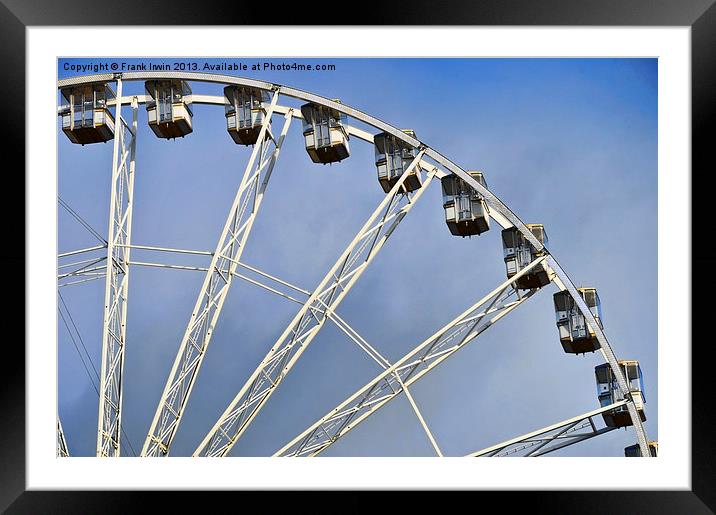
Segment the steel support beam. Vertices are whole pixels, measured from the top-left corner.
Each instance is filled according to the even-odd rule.
[[[129,280],[128,262],[130,258],[130,250],[122,246],[130,244],[131,239],[137,127],[137,105],[134,101],[131,106],[132,112],[132,128],[128,127],[121,113],[121,106],[117,107],[116,116],[117,120],[113,151],[111,192],[108,228],[102,344],[102,355],[99,394],[99,408],[96,452],[98,457],[120,457],[121,414],[126,333],[127,301]],[[122,80],[117,79],[117,91],[121,96]],[[127,134],[132,139],[127,143]]]
[[[259,287],[293,302],[303,305],[306,301],[297,299],[285,292],[281,291],[275,287],[269,286],[257,280],[235,271],[232,275],[254,285]],[[129,266],[138,266],[167,269],[208,272],[209,268],[180,265],[175,265],[160,263],[156,263],[135,261],[131,261]],[[267,277],[281,285],[286,286],[290,289],[297,291],[304,295],[310,295],[310,292],[306,292],[301,289],[272,276],[265,275]],[[249,266],[239,262],[239,266],[247,267]],[[259,275],[264,275],[262,272],[257,270],[256,273]]]
[[[445,457],[439,447],[435,438],[428,426],[411,392],[400,378],[400,376],[396,374],[395,376],[399,383],[420,423],[438,457]]]
[[[62,427],[61,422],[59,416],[57,419],[57,436],[56,457],[69,457],[69,452],[64,433]]]
[[[525,434],[469,454],[470,457],[494,457],[513,456],[524,452],[523,456],[540,456],[613,430],[616,428],[604,427],[597,429],[592,418],[604,412],[619,407],[628,402],[623,400]]]
[[[89,258],[79,259],[80,254],[92,253],[96,251],[106,249],[106,244],[93,247],[58,254],[58,273],[57,277],[58,283],[58,288],[103,278],[106,274],[106,265],[101,263],[106,260],[106,254],[93,256]],[[63,259],[73,256],[78,256],[70,260]],[[60,264],[62,260],[67,262]]]
[[[97,245],[97,246],[81,249],[76,250],[58,254],[58,259],[61,258],[88,252],[97,251],[95,250],[105,249],[108,245]]]
[[[329,315],[335,310],[375,257],[393,232],[426,190],[435,174],[434,170],[429,172],[421,188],[411,193],[404,193],[403,183],[414,168],[418,167],[423,155],[422,149],[406,169],[398,181],[384,198],[284,331],[203,440],[195,451],[193,456],[226,456],[243,433],[321,329]]]
[[[371,345],[352,327],[336,313],[332,313],[329,317],[339,329],[347,335],[352,341],[384,370],[388,369],[392,364]],[[444,456],[438,444],[418,406],[411,392],[404,384],[398,374],[393,375],[399,381],[414,412],[436,453],[440,457]]]
[[[316,456],[398,395],[438,365],[451,356],[539,290],[531,290],[523,294],[512,287],[513,283],[544,260],[540,258],[506,281],[424,341],[360,389],[275,453],[274,456]]]
[[[268,183],[293,117],[293,111],[288,111],[279,139],[273,140],[269,127],[272,113],[280,93],[276,90],[263,122],[257,141],[243,175],[242,180],[234,200],[193,310],[142,450],[141,456],[166,456],[176,433],[231,284],[238,264],[262,202]],[[268,155],[271,143],[274,151]]]

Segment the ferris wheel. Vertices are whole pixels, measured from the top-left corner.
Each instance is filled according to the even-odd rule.
[[[396,127],[339,101],[283,85],[241,77],[200,73],[163,71],[116,73],[75,77],[59,80],[61,130],[72,143],[84,145],[112,142],[109,230],[106,236],[96,234],[101,244],[58,254],[58,288],[65,288],[99,280],[105,283],[101,341],[101,365],[97,371],[98,416],[96,450],[97,457],[118,457],[123,444],[122,414],[131,407],[123,404],[124,385],[133,372],[125,370],[125,353],[133,351],[126,335],[131,272],[136,266],[196,270],[205,275],[190,314],[139,455],[147,457],[169,456],[233,281],[243,280],[298,305],[298,310],[192,453],[196,457],[227,457],[328,321],[334,325],[377,365],[380,372],[275,452],[273,456],[318,456],[394,399],[404,394],[438,457],[444,455],[411,391],[413,385],[536,294],[552,288],[558,337],[565,354],[599,353],[605,361],[594,370],[599,407],[465,455],[475,457],[540,456],[621,428],[633,427],[637,444],[624,449],[625,456],[655,457],[658,443],[649,441],[642,423],[646,420],[642,371],[637,360],[619,360],[603,329],[600,299],[595,287],[576,287],[548,247],[547,229],[541,224],[526,224],[488,188],[486,172],[465,170],[417,138],[416,132]],[[500,229],[506,274],[461,312],[397,360],[389,360],[339,314],[338,307],[430,185],[440,183],[444,216],[449,232],[456,237],[478,236],[490,230]],[[339,163],[350,158],[354,143],[373,146],[381,200],[313,290],[300,287],[241,259],[287,137],[302,137],[308,157],[315,165]],[[139,112],[145,110],[149,127],[159,139],[183,138],[193,133],[193,104],[223,108],[227,132],[235,144],[252,148],[214,250],[189,250],[133,243],[132,232]],[[132,250],[198,255],[211,259],[206,268],[132,260]],[[71,456],[72,442],[66,440],[59,417],[57,421],[57,456]],[[223,94],[194,94],[191,87],[197,83],[223,89]],[[123,84],[143,81],[144,93],[124,95]],[[86,227],[80,215],[60,198],[60,204]],[[61,299],[63,321],[70,317],[66,303]],[[301,136],[290,130],[300,124]]]

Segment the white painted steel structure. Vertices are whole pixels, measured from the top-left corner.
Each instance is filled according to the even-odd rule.
[[[543,262],[544,258],[535,261],[491,292],[415,348],[327,414],[277,452],[275,456],[317,456],[364,420],[403,392],[410,395],[406,387],[411,385],[463,347],[539,290],[531,290],[523,295],[512,283]]]
[[[470,454],[471,457],[520,456],[529,457],[535,457],[544,455],[562,448],[611,431],[617,428],[605,426],[597,428],[600,423],[595,417],[604,412],[624,405],[627,402],[623,400],[604,407],[597,409],[517,437]]]
[[[422,150],[412,162],[395,185],[375,210],[273,346],[256,370],[244,385],[196,450],[193,455],[225,456],[230,450],[323,326],[329,314],[333,314],[341,301],[356,282],[402,220],[416,203],[434,176],[436,171],[429,172],[423,187],[413,194],[401,192],[401,187],[411,170],[419,167]]]
[[[512,285],[518,275],[505,282],[392,366],[334,311],[434,178],[454,173],[483,196],[491,218],[503,228],[516,227],[533,246],[546,254],[521,273],[540,263],[549,270],[551,280],[561,290],[567,290],[596,334],[602,355],[614,373],[628,408],[643,456],[650,457],[645,431],[610,343],[563,268],[517,216],[498,197],[452,161],[401,130],[350,106],[295,88],[252,79],[213,74],[180,72],[132,72],[83,76],[60,80],[57,87],[104,82],[116,82],[117,99],[109,103],[115,106],[117,128],[114,143],[109,232],[105,244],[58,255],[58,259],[106,250],[106,255],[58,265],[58,288],[104,278],[106,296],[102,343],[101,389],[97,438],[97,456],[119,456],[129,270],[133,265],[202,271],[206,275],[142,449],[142,456],[168,456],[233,277],[238,277],[301,305],[297,314],[194,452],[194,456],[226,456],[327,320],[331,320],[383,368],[384,372],[277,452],[276,455],[317,455],[398,394],[404,392],[438,455],[442,454],[408,387],[538,291],[521,292]],[[268,92],[272,101],[264,106],[267,114],[214,252],[132,245],[131,240],[132,205],[137,125],[137,106],[148,101],[145,95],[122,96],[122,83],[141,80],[172,79],[256,88]],[[328,107],[419,150],[416,157],[312,293],[241,262],[242,254],[292,119],[301,117],[300,110],[279,104],[281,96]],[[129,260],[132,247],[159,252],[189,253],[211,257],[207,267],[194,267]],[[424,175],[422,188],[408,194],[400,186],[413,169]],[[224,106],[224,95],[191,95],[191,103]],[[346,124],[348,136],[373,144],[373,133]],[[284,122],[279,137],[271,132],[271,121],[274,116],[283,116]],[[132,126],[128,125],[120,113],[126,104],[132,109]]]
[[[103,323],[99,410],[97,440],[97,456],[120,456],[121,412],[126,341],[126,325],[130,250],[131,235],[134,188],[138,103],[134,97],[130,102],[132,113],[132,127],[128,126],[122,116],[122,105],[117,103],[115,135],[112,164],[112,176],[105,279],[105,298]],[[122,79],[117,79],[118,96],[122,91]]]
[[[276,91],[264,119],[260,132],[222,232],[179,349],[142,451],[141,456],[157,456],[167,453],[177,429],[222,308],[266,190],[271,174],[280,152],[281,146],[290,125],[293,113],[289,109],[280,137],[275,141],[269,128],[272,113],[278,99]],[[273,151],[269,153],[272,143]]]
[[[56,453],[57,457],[69,457],[69,452],[60,420],[58,416],[57,421],[57,440]]]

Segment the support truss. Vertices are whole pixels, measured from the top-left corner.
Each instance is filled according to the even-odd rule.
[[[121,105],[117,106],[116,118],[117,122],[114,140],[107,254],[105,266],[105,296],[102,341],[102,355],[99,396],[99,409],[96,453],[98,457],[116,457],[120,455],[121,414],[124,358],[125,354],[127,301],[129,278],[128,264],[131,251],[125,247],[131,240],[137,125],[137,98],[132,101],[132,128],[128,127],[121,114]],[[117,84],[118,96],[121,96],[122,82],[119,78]]]
[[[68,448],[65,437],[59,417],[57,419],[57,440],[56,453],[57,457],[69,457],[69,453]]]
[[[335,408],[274,454],[274,456],[315,456],[319,454],[418,380],[518,306],[539,290],[533,290],[523,293],[513,287],[515,281],[543,261],[542,257],[509,279],[419,345]]]
[[[272,135],[270,129],[270,120],[280,92],[275,91],[247,166],[210,264],[161,398],[141,453],[142,456],[166,456],[176,433],[229,289],[264,196],[268,183],[293,117],[293,111],[288,110],[280,136],[277,141]]]
[[[194,456],[226,456],[237,441],[323,326],[328,316],[333,313],[342,300],[369,265],[393,232],[426,190],[437,170],[429,171],[422,187],[411,193],[405,193],[402,184],[414,168],[421,170],[419,165],[424,153],[422,149],[407,168],[399,180],[385,197],[305,303],[207,435],[194,452]]]
[[[538,457],[563,448],[611,431],[616,428],[605,426],[598,429],[599,422],[594,420],[596,416],[604,412],[623,405],[628,402],[624,400],[612,404],[557,423],[472,453],[468,457],[504,457],[509,456]]]

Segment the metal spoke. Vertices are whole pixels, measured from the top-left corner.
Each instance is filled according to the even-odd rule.
[[[59,416],[57,418],[57,444],[56,453],[57,457],[69,457],[69,452],[67,444]]]
[[[244,385],[196,450],[193,456],[226,456],[237,441],[323,326],[328,315],[334,311],[383,246],[392,232],[412,208],[429,185],[436,172],[430,170],[422,187],[413,193],[405,193],[402,185],[414,168],[418,167],[423,154],[422,149],[406,169],[398,181],[371,215],[353,240],[344,251]],[[385,222],[392,218],[391,225]]]
[[[77,250],[58,254],[58,259],[61,258],[65,257],[93,251],[103,249],[107,247],[107,246],[108,245],[104,244],[103,245],[99,245],[92,247]]]
[[[119,246],[129,244],[131,240],[131,230],[135,168],[137,115],[138,105],[135,98],[132,102],[132,132],[128,131],[122,121],[121,106],[117,106],[117,118],[120,122],[114,142],[109,228],[107,243],[104,314],[103,318],[102,351],[99,396],[99,408],[96,451],[98,457],[116,457],[120,455],[121,416],[126,329],[127,300],[129,281],[129,273],[127,264],[130,258],[130,250]],[[122,93],[122,81],[117,79],[118,96]],[[131,133],[131,140],[126,142],[126,132]]]
[[[627,404],[627,400],[623,400],[600,408],[528,433],[472,453],[467,456],[478,457],[528,456],[533,457],[540,456],[613,430],[613,427],[603,427],[598,430],[592,418],[604,412]]]
[[[388,402],[404,391],[404,387],[411,385],[534,294],[538,290],[530,290],[527,294],[516,300],[510,300],[516,295],[512,285],[517,279],[542,262],[539,258],[516,275],[499,286],[376,377],[278,451],[274,456],[315,456],[323,451]],[[320,426],[324,428],[323,435],[316,433],[315,429]]]
[[[210,264],[204,282],[180,345],[176,358],[158,405],[156,412],[142,450],[141,456],[167,456],[180,422],[227,295],[238,264],[262,202],[268,183],[293,117],[293,111],[287,112],[281,135],[275,142],[267,133],[273,110],[280,93],[276,90],[261,127],[257,142],[251,155]],[[269,156],[270,144],[274,147]]]

